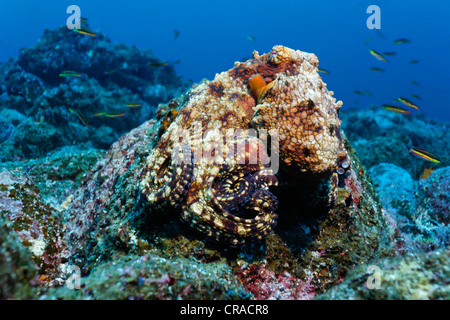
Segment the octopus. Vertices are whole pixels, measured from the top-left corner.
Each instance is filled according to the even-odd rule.
[[[183,101],[172,102],[169,123],[165,117],[159,140],[146,159],[139,186],[151,212],[179,211],[184,222],[213,239],[232,246],[242,245],[247,241],[264,239],[275,227],[277,219],[278,200],[273,191],[279,183],[289,184],[295,187],[311,207],[331,207],[335,201],[338,186],[349,174],[350,162],[341,137],[339,111],[343,103],[335,99],[318,73],[318,58],[313,54],[277,45],[268,53],[261,55],[254,50],[252,58],[244,62],[236,62],[233,68],[216,75],[212,81],[204,80],[189,91]]]

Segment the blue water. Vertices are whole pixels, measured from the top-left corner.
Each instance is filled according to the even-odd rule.
[[[448,20],[450,1],[441,0],[349,1],[324,0],[320,1],[245,1],[241,0],[165,1],[128,0],[124,1],[98,0],[43,1],[27,0],[0,0],[0,62],[17,55],[19,48],[31,46],[41,36],[44,29],[65,25],[68,15],[65,9],[71,4],[79,5],[83,17],[88,17],[91,29],[102,32],[116,42],[150,49],[162,59],[171,61],[182,60],[175,67],[177,72],[187,80],[191,79],[196,82],[204,78],[212,79],[215,74],[231,68],[234,61],[247,57],[255,50],[266,54],[273,45],[281,44],[292,48],[314,53],[319,57],[320,67],[331,72],[322,76],[337,98],[344,101],[344,109],[389,103],[399,96],[419,95],[423,99],[417,103],[424,113],[434,119],[450,121],[449,103],[450,99],[450,24]],[[374,4],[381,8],[381,30],[369,30],[365,24],[369,16],[366,12],[368,6]],[[379,52],[392,51],[398,52],[396,56],[388,57],[389,63],[379,61],[369,54],[369,48]],[[411,44],[394,45],[392,41],[398,38],[411,39]],[[370,72],[369,67],[380,67],[386,69],[385,73]],[[354,90],[371,92],[372,97],[355,95]],[[179,37],[174,39],[174,29],[181,31]],[[420,60],[419,64],[409,65],[410,60]],[[255,42],[248,40],[248,34],[256,38]],[[411,85],[412,80],[419,82],[420,86]],[[365,45],[367,38],[373,39]]]

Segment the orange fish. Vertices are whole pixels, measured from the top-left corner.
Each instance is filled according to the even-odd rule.
[[[249,81],[249,85],[251,90],[252,95],[255,99],[257,103],[258,104],[269,89],[270,90],[273,86],[275,81],[271,81],[268,85],[266,82],[262,77],[262,76],[258,74],[248,79],[250,80]]]

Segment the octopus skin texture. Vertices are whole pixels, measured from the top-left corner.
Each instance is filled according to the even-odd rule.
[[[260,55],[255,51],[252,58],[245,62],[236,62],[234,68],[216,75],[212,81],[205,80],[190,90],[180,107],[171,113],[174,117],[170,124],[166,120],[159,141],[146,159],[146,164],[141,176],[140,189],[145,196],[151,211],[162,211],[173,208],[179,208],[183,221],[215,240],[237,246],[248,240],[262,239],[268,235],[276,224],[278,200],[269,188],[278,184],[278,177],[285,179],[284,183],[293,184],[312,207],[327,207],[334,203],[339,182],[349,174],[350,163],[340,135],[340,120],[337,112],[343,103],[332,97],[334,92],[328,91],[318,72],[318,59],[314,54],[293,50],[283,46],[274,46],[270,53]],[[268,166],[274,155],[279,162],[279,169]],[[270,132],[271,152],[268,142],[260,137],[266,132]],[[260,136],[248,134],[251,130],[256,131]]]

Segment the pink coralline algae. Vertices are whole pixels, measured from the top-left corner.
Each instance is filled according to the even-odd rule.
[[[65,255],[65,246],[62,240],[62,224],[54,209],[44,203],[35,184],[23,172],[2,170],[0,173],[0,213],[11,222],[14,230],[22,241],[23,245],[28,248],[39,272],[41,276],[41,280],[45,282],[49,282],[55,279],[59,273],[59,269]]]
[[[315,296],[315,287],[307,280],[303,280],[291,275],[287,271],[281,274],[277,274],[273,271],[269,270],[264,264],[258,265],[253,264],[240,269],[237,273],[238,278],[241,280],[247,290],[252,293],[256,300],[312,300]]]

